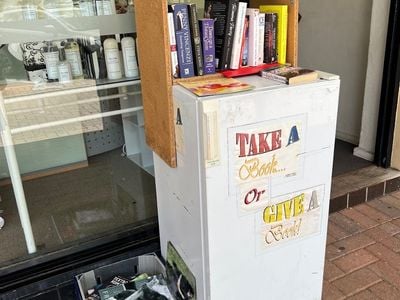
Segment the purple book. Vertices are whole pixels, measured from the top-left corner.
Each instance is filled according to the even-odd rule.
[[[215,50],[214,27],[214,19],[200,19],[199,21],[200,33],[202,45],[204,69],[204,74],[215,74]]]

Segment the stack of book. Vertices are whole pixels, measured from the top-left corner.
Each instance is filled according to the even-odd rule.
[[[286,51],[287,31],[288,9],[287,5],[262,5],[258,8],[248,8],[248,3],[237,0],[205,0],[204,13],[203,19],[198,20],[196,4],[174,4],[169,6],[168,16],[169,34],[171,49],[172,73],[174,78],[182,78],[212,74],[217,70],[240,69],[246,67],[255,67],[260,65],[277,63],[286,64]]]

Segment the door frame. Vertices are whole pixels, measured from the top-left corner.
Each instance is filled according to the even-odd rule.
[[[400,0],[391,0],[389,18],[384,65],[379,113],[375,152],[375,162],[378,166],[386,168],[391,167],[393,150],[394,140],[398,136],[395,134],[396,124],[396,117],[399,94],[400,68]]]

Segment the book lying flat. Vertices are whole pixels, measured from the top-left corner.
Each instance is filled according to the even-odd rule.
[[[283,67],[278,69],[270,70],[265,70],[260,72],[260,75],[265,78],[283,83],[290,84],[288,85],[295,84],[306,83],[316,81],[319,77],[318,72],[314,71],[316,70],[305,69],[298,67]]]
[[[186,88],[199,97],[226,94],[233,93],[250,90],[254,88],[253,86],[235,79],[231,78],[218,78],[216,79],[211,79],[201,80],[190,82],[180,82],[179,84]]]

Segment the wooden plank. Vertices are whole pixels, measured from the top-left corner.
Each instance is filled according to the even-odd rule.
[[[287,45],[287,62],[294,66],[298,66],[298,18],[299,4],[299,0],[250,0],[250,7],[257,8],[261,5],[288,5],[288,24]]]
[[[141,76],[142,95],[144,112],[146,141],[150,148],[166,162],[170,167],[176,167],[175,134],[173,120],[174,119],[173,110],[171,63],[169,48],[167,13],[167,0],[135,0],[135,11],[136,25],[138,41],[138,54]]]

